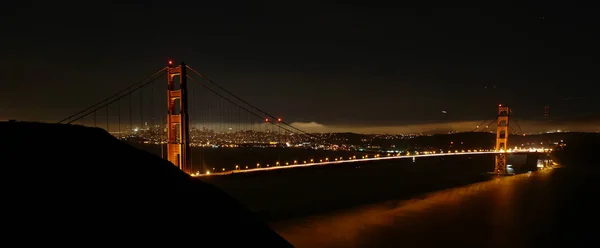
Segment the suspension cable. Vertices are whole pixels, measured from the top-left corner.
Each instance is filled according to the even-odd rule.
[[[100,103],[94,105],[95,108],[88,111],[84,114],[74,119],[70,118],[68,118],[58,123],[61,123],[67,120],[71,119],[73,119],[65,123],[70,124],[78,119],[86,116],[92,113],[93,112],[105,107],[125,97],[130,93],[138,90],[152,83],[160,76],[164,74],[165,70],[164,69],[158,72],[161,72],[158,74],[153,74],[153,77],[148,81],[132,89],[130,87],[129,91],[122,94],[118,97],[110,101],[103,103],[105,104]],[[103,104],[99,106],[98,107],[99,104]]]
[[[200,84],[200,85],[213,93],[217,95],[223,99],[233,104],[239,108],[261,119],[263,118],[263,117],[250,110],[246,108],[217,92],[213,89],[204,84],[188,75],[187,77],[191,80],[195,82]],[[276,124],[271,121],[270,119],[268,122],[274,125]],[[284,128],[287,131],[292,132],[291,130]]]
[[[479,125],[476,126],[476,128],[469,132],[474,132],[482,126],[485,122],[489,120],[490,119],[482,121]]]
[[[186,67],[206,81],[214,85],[228,94],[259,112],[266,115],[266,116],[274,119],[278,119],[275,116],[259,108],[240,98],[240,97],[226,89],[220,85],[211,80],[188,65],[186,65]],[[308,135],[308,133],[302,130],[295,127],[294,126],[283,121],[281,121],[281,123],[300,132]]]
[[[519,119],[514,117],[514,114],[512,108],[510,109],[511,117],[512,115],[514,119],[515,118],[515,124],[516,124],[520,134],[523,134],[522,130],[518,121],[518,120]]]
[[[96,107],[99,105],[112,99],[113,98],[118,96],[129,90],[134,87],[147,81],[148,80],[154,80],[157,76],[161,75],[165,70],[166,72],[167,67],[165,67],[160,70],[141,80],[123,89],[107,98],[80,111],[58,122],[58,123],[62,123],[67,121],[85,112],[89,112],[89,110],[95,108],[94,110],[98,110],[99,109],[103,107]],[[75,120],[70,120],[72,121],[70,121],[66,123],[71,123]],[[84,115],[84,116],[89,114],[89,113]],[[113,100],[111,103],[114,102]],[[102,105],[105,106],[107,105]]]
[[[470,132],[474,132],[481,127],[482,127],[482,125],[486,122],[490,120],[491,119],[486,119],[488,118],[484,119],[478,126],[475,126],[477,127]],[[493,118],[495,119],[492,119],[492,122],[497,120],[497,118]],[[491,121],[488,125],[485,126],[489,126],[490,123],[491,125]]]
[[[498,120],[492,120],[486,125],[486,129],[493,123],[497,121]]]
[[[280,119],[273,115],[259,108],[240,98],[240,97],[226,89],[192,68],[187,64],[186,67],[206,81],[214,85],[228,94],[259,112],[265,115],[271,119]],[[335,143],[323,139],[322,137],[318,137],[314,135],[297,128],[290,124],[282,120],[276,124],[273,122],[269,122],[274,125],[279,126],[283,124],[303,134],[315,139],[319,140],[323,140],[331,145]],[[216,93],[215,91],[211,89],[207,86],[201,83],[203,87],[207,88]],[[295,132],[288,129],[284,130],[294,133]],[[222,98],[224,96],[219,94]],[[261,115],[257,117],[262,118]]]

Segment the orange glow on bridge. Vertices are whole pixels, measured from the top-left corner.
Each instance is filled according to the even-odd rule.
[[[245,173],[263,171],[304,167],[329,165],[345,163],[355,163],[360,162],[381,160],[398,159],[410,159],[422,157],[454,156],[461,155],[497,154],[516,153],[544,153],[551,152],[553,149],[541,148],[533,148],[531,149],[511,149],[494,151],[496,150],[478,150],[457,152],[451,153],[436,153],[435,151],[427,152],[419,152],[418,154],[412,155],[391,154],[387,156],[382,157],[378,155],[375,155],[371,158],[368,157],[356,159],[355,156],[350,157],[346,160],[340,158],[330,162],[328,158],[323,162],[322,158],[319,162],[314,162],[306,163],[298,164],[296,159],[290,166],[286,161],[286,166],[260,167],[258,162],[256,168],[248,169],[247,165],[245,170],[241,170],[237,165],[235,170],[226,171],[223,167],[220,172],[214,172],[207,171],[205,175],[198,172],[190,175],[197,177],[200,176],[227,175],[237,173]],[[278,161],[275,165],[279,165]]]

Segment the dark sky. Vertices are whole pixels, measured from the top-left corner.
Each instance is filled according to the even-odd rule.
[[[288,120],[329,124],[395,125],[483,119],[493,114],[498,103],[508,104],[524,119],[542,119],[545,104],[551,104],[553,118],[568,119],[598,114],[599,45],[597,10],[583,7],[577,9],[562,5],[497,6],[477,9],[403,9],[381,5],[335,5],[282,1],[265,4],[218,1],[138,1],[146,4],[117,1],[113,5],[98,1],[11,3],[1,9],[0,70],[0,119],[57,120],[81,109],[105,97],[163,67],[169,59],[184,61],[225,87],[265,110],[285,116]]]

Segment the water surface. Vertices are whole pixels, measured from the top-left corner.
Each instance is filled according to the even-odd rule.
[[[404,201],[391,201],[353,209],[304,218],[272,223],[272,227],[285,238],[297,247],[487,247],[555,247],[588,247],[597,229],[597,223],[593,219],[598,217],[596,199],[600,183],[597,171],[570,170],[566,168],[544,170],[533,173],[501,178],[436,192]]]

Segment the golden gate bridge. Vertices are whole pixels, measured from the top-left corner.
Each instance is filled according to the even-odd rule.
[[[345,150],[345,144],[325,136],[315,135],[302,130],[284,121],[282,117],[274,115],[248,102],[184,63],[175,66],[170,60],[168,65],[105,99],[82,110],[58,122],[102,128],[119,139],[140,144],[141,148],[149,150],[158,155],[155,147],[160,147],[160,156],[190,175],[201,176],[248,172],[354,162],[406,158],[476,154],[496,154],[494,174],[507,174],[506,158],[508,153],[523,152],[548,152],[548,149],[512,149],[508,148],[509,121],[512,111],[508,106],[499,105],[497,115],[485,126],[486,128],[493,122],[497,123],[495,146],[491,149],[423,151],[404,153],[363,154],[358,156],[349,154],[324,155],[320,158],[296,159],[284,162],[280,159],[271,163],[258,163],[254,166],[235,164],[227,167],[220,166],[220,170],[204,163],[204,149],[219,148],[260,147],[270,147],[283,148],[293,146],[306,146],[328,150]],[[192,148],[200,148],[200,153],[192,156]],[[155,83],[166,75],[166,84]],[[472,131],[482,128],[485,120]]]

